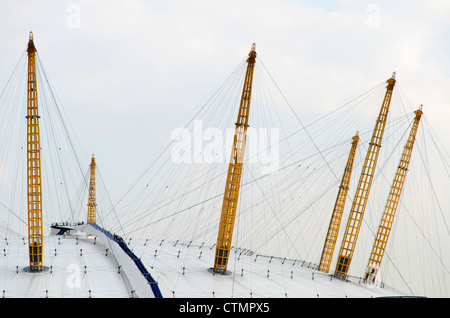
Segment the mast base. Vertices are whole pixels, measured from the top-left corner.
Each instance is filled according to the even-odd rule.
[[[217,270],[212,267],[207,270],[215,275],[218,274],[220,274],[218,275],[228,276],[232,274],[232,272],[227,270],[223,271],[221,271]]]
[[[36,273],[44,272],[49,270],[49,268],[48,266],[44,266],[41,268],[37,268],[29,266],[25,267],[24,267],[23,271],[25,272]]]

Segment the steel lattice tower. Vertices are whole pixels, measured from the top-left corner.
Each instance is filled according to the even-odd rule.
[[[231,244],[234,224],[239,194],[242,171],[245,149],[247,131],[253,80],[253,74],[256,57],[255,44],[253,44],[247,60],[247,68],[245,78],[236,125],[234,138],[227,177],[223,200],[219,229],[216,246],[215,258],[213,271],[219,273],[224,273],[226,272]]]

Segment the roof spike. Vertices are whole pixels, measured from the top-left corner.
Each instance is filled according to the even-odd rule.
[[[94,154],[92,154],[92,157],[90,167],[90,178],[89,185],[88,206],[87,219],[87,223],[96,223],[96,205],[97,207],[96,200],[96,180],[95,176],[96,164]]]
[[[231,245],[236,214],[245,152],[245,148],[252,90],[253,76],[254,71],[256,54],[255,49],[255,44],[253,43],[251,51],[247,60],[247,67],[236,124],[233,146],[231,151],[228,171],[223,199],[222,208],[217,239],[214,266],[212,269],[213,273],[228,274],[227,268],[229,256],[232,247]]]
[[[393,225],[395,215],[398,207],[410,161],[413,147],[422,113],[422,111],[418,110],[411,128],[410,133],[402,154],[391,188],[387,201],[374,242],[371,254],[364,277],[364,282],[370,284],[374,283],[382,261]]]
[[[31,31],[27,50],[28,56],[28,69],[27,100],[27,181],[28,223],[29,265],[30,272],[38,272],[44,270],[43,259],[43,232],[42,219],[43,214],[42,205],[41,163],[41,155],[39,121],[39,113],[37,89],[36,66],[36,50],[33,41]]]
[[[396,81],[395,78],[395,71],[392,76],[388,81],[385,95],[373,132],[360,177],[348,219],[344,236],[342,241],[334,276],[341,279],[346,279],[347,275],[352,259],[362,222],[375,172],[385,127],[394,86]]]
[[[354,159],[359,139],[359,130],[353,138],[352,145],[341,181],[330,222],[323,248],[318,270],[328,274],[331,263],[336,243],[340,225],[344,209],[353,167]]]

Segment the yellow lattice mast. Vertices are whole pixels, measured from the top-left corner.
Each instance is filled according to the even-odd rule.
[[[90,167],[90,178],[89,189],[88,208],[87,219],[87,223],[96,223],[96,187],[95,172],[96,166],[95,159],[94,155],[92,155]]]
[[[364,282],[371,284],[375,282],[375,279],[383,257],[389,237],[403,187],[409,164],[421,116],[422,116],[422,104],[415,114],[414,121],[400,160],[388,198],[375,240],[364,278]]]
[[[216,250],[213,271],[219,273],[224,273],[226,272],[231,244],[234,224],[239,194],[243,162],[245,150],[246,138],[248,123],[254,69],[256,57],[255,44],[253,44],[247,60],[247,67],[245,79],[241,97],[239,111],[237,119],[233,144],[230,160],[223,200],[221,216],[216,246]]]
[[[41,161],[39,119],[36,72],[36,49],[34,45],[32,32],[30,31],[27,51],[28,57],[27,102],[27,191],[28,216],[28,233],[29,255],[30,271],[39,271],[43,270],[43,239],[41,181]]]
[[[355,154],[359,138],[358,131],[353,138],[350,152],[341,182],[333,211],[324,245],[322,254],[319,265],[319,270],[328,274],[338,234],[346,199],[349,187]]]
[[[346,278],[353,255],[364,214],[371,186],[381,145],[393,90],[396,81],[394,72],[392,76],[387,82],[386,92],[379,115],[378,116],[362,170],[347,223],[338,258],[334,275],[339,278],[344,279]]]

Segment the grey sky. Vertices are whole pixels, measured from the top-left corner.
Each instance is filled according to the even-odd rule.
[[[141,136],[145,134],[147,143],[162,130],[167,135],[186,109],[195,105],[223,79],[246,54],[252,42],[256,42],[259,54],[292,105],[300,112],[303,104],[317,107],[334,104],[383,80],[395,71],[411,103],[415,105],[424,104],[426,113],[438,129],[445,131],[448,117],[450,67],[448,60],[449,47],[444,38],[449,26],[450,5],[445,1],[325,1],[318,5],[311,1],[43,1],[37,2],[15,1],[2,3],[0,38],[0,82],[4,84],[25,47],[29,30],[34,32],[37,49],[60,98],[88,152],[96,152],[100,158],[110,154],[118,159],[127,160],[126,153],[133,152],[143,146]],[[117,148],[111,149],[110,139],[115,141]]]

